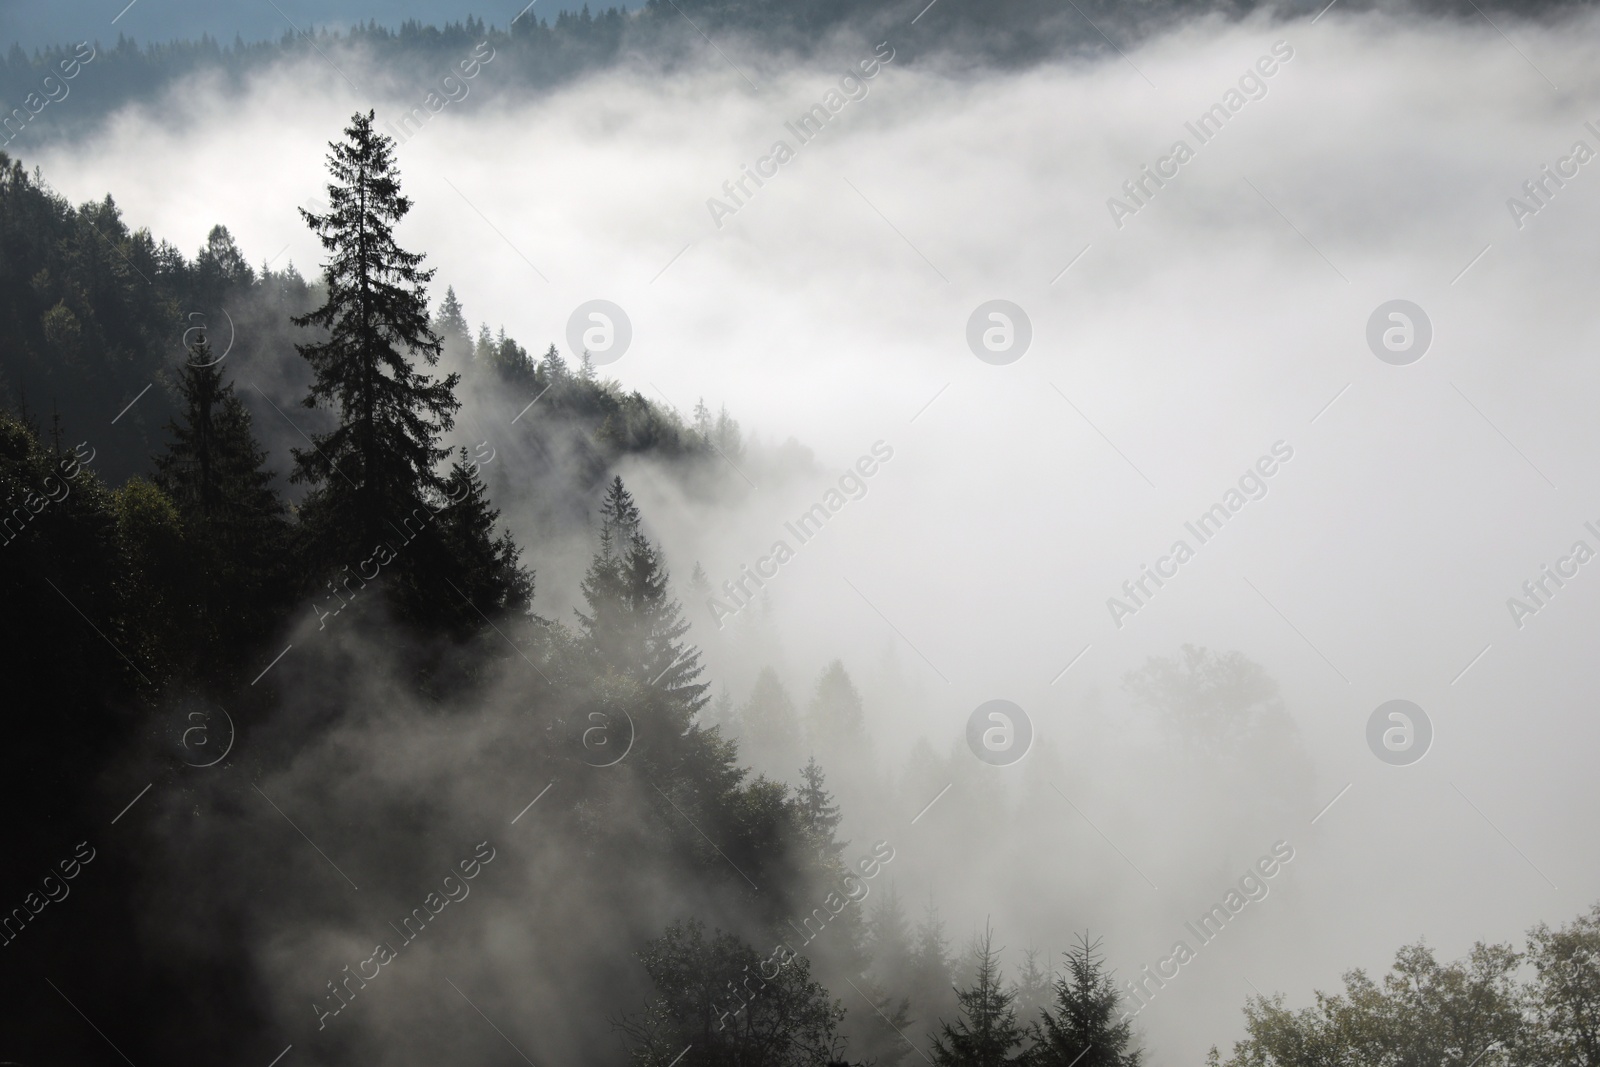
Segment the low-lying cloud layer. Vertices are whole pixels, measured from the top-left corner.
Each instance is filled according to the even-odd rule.
[[[1062,949],[1073,929],[1100,933],[1124,978],[1155,962],[1279,840],[1295,854],[1221,936],[1187,963],[1137,1020],[1156,1062],[1189,1062],[1234,1037],[1250,983],[1302,1004],[1349,966],[1384,967],[1394,947],[1423,933],[1446,956],[1579,911],[1600,895],[1600,860],[1570,845],[1592,832],[1595,661],[1589,650],[1600,585],[1574,544],[1600,551],[1599,438],[1590,237],[1600,219],[1600,87],[1592,17],[1556,28],[1339,14],[1312,20],[1193,21],[1115,57],[1012,72],[946,72],[892,61],[895,39],[840,48],[837,64],[768,70],[729,40],[693,75],[596,77],[534,101],[442,110],[398,150],[414,212],[402,231],[478,319],[503,325],[533,351],[564,342],[573,308],[600,297],[627,311],[634,340],[607,373],[686,414],[701,395],[770,441],[794,436],[816,450],[822,481],[757,487],[737,513],[707,515],[641,470],[631,482],[680,582],[698,560],[715,589],[787,539],[795,552],[767,581],[781,670],[799,693],[837,656],[862,682],[877,752],[899,769],[918,738],[962,758],[958,785],[911,824],[944,782],[896,778],[895,810],[849,811],[851,833],[894,840],[899,891],[916,901],[932,890],[958,939],[991,915],[1004,943]],[[129,219],[188,249],[223,221],[252,255],[316,272],[319,251],[293,209],[321,193],[323,148],[358,107],[394,119],[438,79],[419,70],[415,90],[374,100],[322,64],[281,70],[235,97],[201,81],[80,141],[22,155],[74,200],[113,193]],[[1246,652],[1282,684],[1285,719],[1221,762],[1197,762],[1121,689],[1122,674],[1187,643]],[[1031,718],[1039,747],[1011,769],[963,763],[968,714],[995,696],[1016,701]],[[1412,766],[1385,765],[1367,746],[1368,717],[1392,698],[1414,700],[1432,720],[1431,751]],[[1024,310],[1032,342],[1017,361],[995,366],[968,348],[969,316],[995,298]],[[1389,300],[1413,301],[1432,325],[1426,355],[1401,366],[1369,347],[1369,318]],[[802,545],[785,530],[880,441],[894,457]],[[757,671],[691,603],[709,657],[742,701]],[[516,980],[531,1035],[545,977],[489,967],[477,984]],[[284,933],[254,959],[270,986],[305,946]],[[540,611],[563,615],[576,594],[570,576],[540,573]],[[459,907],[464,925],[493,933],[497,888]],[[371,949],[325,943],[326,971]],[[794,130],[816,104],[828,121],[803,143]],[[352,55],[336,57],[355,85],[375,84]],[[482,838],[461,837],[444,850],[459,860]],[[775,159],[759,186],[738,179]]]

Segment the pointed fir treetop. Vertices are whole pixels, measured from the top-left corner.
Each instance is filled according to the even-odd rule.
[[[709,594],[710,588],[709,581],[700,563],[696,560],[688,584],[691,595],[699,599]]]
[[[1030,1054],[1039,1067],[1068,1067],[1076,1060],[1080,1067],[1140,1067],[1143,1050],[1128,1047],[1133,1043],[1132,1021],[1119,1010],[1120,997],[1099,950],[1101,944],[1084,933],[1074,947],[1065,953],[1066,971],[1054,982],[1054,1007],[1042,1009],[1038,1026],[1038,1043]]]
[[[325,559],[365,549],[381,539],[384,524],[443,493],[443,481],[436,467],[450,452],[440,442],[460,405],[454,394],[457,374],[436,381],[417,367],[437,363],[442,345],[430,322],[425,288],[433,273],[421,267],[423,257],[400,248],[392,231],[412,205],[401,193],[390,138],[374,130],[372,112],[355,116],[343,142],[332,142],[328,162],[331,175],[327,213],[300,212],[329,254],[323,268],[328,296],[324,305],[292,321],[327,332],[324,340],[296,346],[313,370],[312,387],[303,402],[306,407],[329,406],[339,413],[339,427],[314,438],[311,450],[295,450],[295,479],[317,486],[306,508]]]
[[[865,735],[862,698],[840,660],[833,660],[822,672],[808,711],[809,724],[813,737],[830,746],[863,741]]]
[[[458,595],[468,601],[468,610],[461,612],[458,629],[467,633],[478,626],[479,612],[489,616],[530,611],[534,590],[533,576],[519,564],[520,551],[507,531],[496,536],[496,525],[500,512],[492,506],[477,464],[464,446],[445,479],[445,495],[450,505],[441,512],[438,521],[442,552],[441,570],[447,571]]]
[[[682,616],[681,605],[671,596],[669,576],[657,549],[642,532],[640,512],[619,476],[612,479],[602,503],[599,547],[580,586],[589,612],[574,609],[588,653],[598,667],[617,671],[670,698],[676,708],[674,729],[687,729],[692,715],[705,705],[707,684],[694,681],[702,672],[699,650],[682,642],[691,625]]]
[[[266,522],[284,513],[284,505],[272,487],[275,475],[265,467],[268,457],[253,435],[250,414],[235,393],[234,385],[223,380],[219,360],[213,359],[208,339],[202,333],[189,347],[190,358],[176,383],[183,405],[180,417],[169,422],[170,444],[156,459],[155,483],[173,500],[186,520]]]
[[[614,476],[606,491],[600,510],[602,539],[609,536],[613,545],[626,545],[639,530],[640,522],[640,512],[619,476]]]
[[[742,733],[747,742],[764,756],[783,760],[785,765],[800,739],[799,722],[794,705],[776,671],[768,665],[758,675],[749,700],[740,711]]]
[[[570,373],[564,360],[553,342],[548,348],[541,361],[540,368],[548,379],[550,384],[558,384],[567,379]]]
[[[919,964],[948,974],[953,962],[949,954],[948,943],[944,935],[944,924],[940,917],[931,891],[922,921],[918,923],[914,931],[913,951]]]
[[[1014,986],[1015,1004],[1019,1017],[1031,1020],[1041,1008],[1047,1006],[1052,990],[1052,976],[1046,967],[1040,965],[1040,951],[1030,947],[1025,953],[1023,963],[1019,969],[1017,981]]]
[[[992,945],[992,931],[986,926],[983,936],[975,938],[971,950],[975,971],[970,987],[956,991],[960,1016],[954,1024],[942,1023],[942,1034],[934,1040],[934,1061],[937,1067],[1003,1067],[1017,1059],[1014,1053],[1026,1036],[1026,1029],[1017,1019],[1014,1004],[1015,994],[1004,988],[999,963],[999,955]]]
[[[893,880],[873,907],[868,917],[868,926],[874,957],[882,964],[902,964],[908,962],[912,951],[910,923]]]
[[[843,818],[841,809],[825,786],[825,774],[813,755],[800,772],[803,784],[796,789],[796,799],[803,827],[825,862],[835,861],[848,843],[836,839],[836,832]]]
[[[461,304],[452,286],[447,288],[445,296],[441,302],[433,323],[433,330],[452,351],[467,355],[473,354],[473,338]]]

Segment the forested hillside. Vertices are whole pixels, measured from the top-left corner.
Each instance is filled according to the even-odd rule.
[[[1118,49],[1185,19],[1208,14],[1231,20],[1256,12],[1303,14],[1323,6],[1311,3],[1263,4],[1255,0],[1144,0],[1136,4],[1097,0],[1062,5],[1044,0],[997,0],[980,5],[821,0],[782,4],[761,0],[647,0],[642,6],[561,12],[552,20],[531,11],[500,19],[470,18],[437,26],[408,21],[395,28],[371,22],[346,31],[286,24],[281,39],[266,42],[185,40],[139,42],[121,32],[114,41],[90,36],[88,54],[74,40],[30,53],[12,43],[0,63],[0,115],[24,107],[36,114],[62,89],[41,85],[46,77],[60,75],[60,63],[90,55],[82,76],[65,84],[72,106],[54,106],[48,122],[38,122],[29,137],[54,137],[85,128],[117,107],[152,102],[184,79],[198,75],[235,88],[272,65],[297,58],[322,62],[333,56],[362,56],[386,88],[432,93],[456,107],[475,108],[487,100],[527,98],[586,74],[621,65],[665,75],[728,59],[707,48],[708,34],[727,43],[753,71],[776,57],[834,55],[844,42],[890,40],[902,64],[926,60],[956,65],[1026,66],[1064,55],[1117,57]],[[1344,0],[1346,9],[1383,8],[1476,20],[1482,17],[1472,0]],[[1547,0],[1499,0],[1483,8],[1531,17],[1568,12],[1574,5]],[[487,74],[441,83],[469,55],[491,56]],[[2,147],[30,123],[25,111],[0,136]],[[342,75],[324,66],[330,80]]]
[[[586,353],[521,342],[487,325],[400,235],[412,201],[382,122],[361,111],[328,147],[326,202],[301,210],[323,253],[314,277],[249,257],[220,223],[193,257],[123,218],[112,196],[77,206],[0,153],[0,661],[8,681],[0,902],[0,1064],[224,1064],[483,1063],[733,1066],[1148,1067],[1140,1015],[1207,941],[1174,943],[1154,969],[1114,969],[1114,896],[1158,888],[1111,839],[1134,822],[1165,820],[1169,867],[1234,878],[1207,916],[1218,930],[1261,900],[1296,851],[1274,835],[1290,811],[1297,832],[1319,800],[1312,760],[1275,681],[1247,657],[1185,645],[1122,676],[1126,701],[1092,744],[1066,754],[1043,741],[1008,781],[961,738],[883,747],[861,677],[890,678],[871,692],[925,710],[892,656],[847,645],[794,671],[763,595],[725,626],[699,560],[666,557],[663,514],[640,503],[647,485],[709,527],[757,490],[817,472],[803,445],[765,446],[724,407],[679,412],[605,377]],[[1300,1010],[1281,994],[1245,1002],[1245,1038],[1209,1062],[1227,1067],[1600,1066],[1600,910],[1448,964],[1413,944],[1381,982],[1359,970]],[[679,35],[679,12],[655,5],[498,35],[483,25],[360,31],[357,42],[418,63],[486,37],[550,79],[623,54],[632,34]],[[271,60],[283,45],[107,50],[107,100],[153,92],[185,64]],[[938,861],[969,867],[1007,908],[1075,938],[1043,947],[966,899],[953,920],[927,871]],[[795,7],[763,31],[781,44],[835,27],[842,6]],[[684,6],[718,28],[752,26],[765,6]],[[1005,10],[984,47],[1017,62],[1060,40],[1007,41]],[[1099,790],[1121,798],[1103,830],[1069,799]],[[977,613],[937,575],[917,572],[965,627]],[[1035,531],[1042,558],[1070,543]],[[1016,873],[1020,855],[1047,872],[1035,881]],[[1138,806],[1163,789],[1182,803]]]

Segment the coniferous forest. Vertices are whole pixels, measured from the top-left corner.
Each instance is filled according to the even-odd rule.
[[[1345,11],[1163,3],[899,7],[650,1],[639,10],[286,33],[282,40],[10,49],[0,91],[13,98],[78,56],[74,101],[31,112],[0,152],[0,664],[7,687],[0,783],[0,1067],[596,1064],[660,1067],[1600,1067],[1600,891],[1593,862],[1592,605],[1581,571],[1600,539],[1574,502],[1596,380],[1573,344],[1550,344],[1568,392],[1537,413],[1504,362],[1512,312],[1536,304],[1538,336],[1588,337],[1583,266],[1582,125],[1522,84],[1478,157],[1435,175],[1450,207],[1406,239],[1467,227],[1469,187],[1488,189],[1487,223],[1405,293],[1394,231],[1367,232],[1337,179],[1387,165],[1349,147],[1424,136],[1334,64],[1368,62],[1418,114],[1442,114],[1437,78],[1490,64],[1484,82],[1556,70],[1579,104],[1600,93],[1581,43],[1586,6],[1501,4],[1484,10],[1353,4]],[[804,80],[767,117],[826,112],[803,151],[726,183],[713,230],[637,270],[629,307],[677,307],[677,335],[636,313],[636,354],[614,363],[598,333],[514,337],[548,289],[493,307],[511,271],[638,251],[606,166],[581,148],[617,136],[665,190],[731,172],[726,151],[687,180],[648,161],[696,154],[644,120],[741,123],[712,105],[733,93],[774,94],[885,35],[898,43],[847,109]],[[483,44],[483,94],[397,136],[393,108],[361,107],[305,138],[329,108],[279,84],[286,120],[263,149],[205,146],[146,165],[130,132],[182,95],[246,101],[285,69],[405,80]],[[293,212],[302,262],[257,247],[159,178],[186,168]],[[1029,282],[1013,269],[1039,226],[977,176],[1105,191]],[[517,149],[543,161],[490,192],[452,171],[447,130],[496,129],[511,116],[533,129]],[[205,236],[193,255],[71,169],[125,167],[134,201]],[[594,243],[549,247],[519,218],[590,182],[596,202],[570,205]],[[1210,137],[1133,112],[1148,69],[1184,83],[1170,114],[1225,115]],[[318,159],[317,195],[305,201],[251,170],[283,150]],[[1348,96],[1371,110],[1307,133],[1304,114],[1235,149],[1267,107],[1339,110]],[[1490,497],[1501,512],[1481,542],[1442,543],[1408,505],[1456,529]],[[1473,268],[1498,245],[1496,295],[1462,295]],[[839,199],[807,211],[779,198],[826,180]],[[1139,164],[1169,134],[1219,146]],[[1529,218],[1571,208],[1569,230],[1522,233]],[[1327,150],[1285,179],[1297,134]],[[944,180],[959,192],[936,209],[919,197]],[[946,241],[934,221],[985,217]],[[835,254],[870,229],[875,250]],[[1529,125],[1556,139],[1523,151]]]

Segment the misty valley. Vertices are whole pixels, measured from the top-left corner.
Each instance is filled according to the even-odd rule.
[[[23,0],[0,20],[0,636],[7,722],[0,779],[0,1067],[433,1067],[1600,1067],[1600,859],[1595,853],[1599,591],[1579,578],[1595,532],[1593,239],[1600,203],[1577,178],[1600,99],[1599,16],[1588,2],[1143,0],[1071,2],[652,0],[631,8],[365,9],[363,0],[276,4],[269,35],[241,5],[122,3],[84,13]]]

